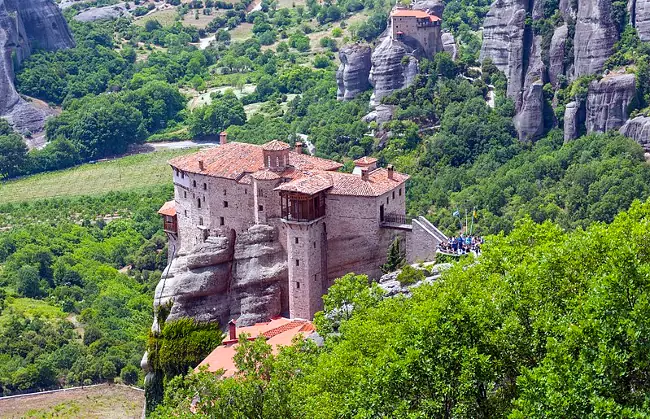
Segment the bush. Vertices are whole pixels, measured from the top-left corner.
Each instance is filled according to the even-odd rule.
[[[398,275],[396,279],[403,286],[407,285],[411,285],[421,281],[426,278],[426,274],[423,270],[417,269],[409,265],[407,265],[402,268],[402,271]]]

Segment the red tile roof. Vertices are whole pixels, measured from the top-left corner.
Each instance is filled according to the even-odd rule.
[[[285,183],[275,188],[275,190],[290,192],[297,192],[305,194],[312,195],[330,188],[333,186],[332,179],[327,172],[319,172],[321,173],[307,174]]]
[[[374,197],[383,195],[398,187],[409,179],[409,175],[393,172],[393,179],[388,179],[388,170],[383,168],[372,170],[368,175],[368,179],[364,180],[360,175],[338,172],[316,172],[303,174],[304,176],[278,186],[274,190],[303,193],[311,195],[328,189],[328,194],[336,195],[355,196],[365,196]]]
[[[289,319],[281,317],[277,317],[268,322],[260,323],[247,327],[237,327],[237,336],[243,333],[249,335],[252,339],[262,335],[272,347],[273,353],[277,353],[280,346],[287,346],[291,344],[295,336],[300,334],[305,337],[315,331],[313,324],[307,320]],[[225,343],[214,349],[197,367],[208,366],[208,371],[215,372],[223,368],[225,377],[233,376],[237,371],[233,358],[236,352],[237,342],[225,341]]]
[[[254,173],[265,168],[264,163],[262,146],[251,144],[235,142],[230,142],[213,148],[188,155],[176,157],[169,162],[172,166],[186,172],[202,174],[209,176],[233,179],[238,179],[246,173]],[[299,170],[336,170],[343,166],[339,163],[329,160],[289,151],[289,165]],[[199,160],[203,160],[203,170],[199,166]]]
[[[251,177],[258,180],[276,180],[281,178],[281,176],[277,174],[277,173],[270,170],[261,170],[252,174]]]
[[[162,215],[169,216],[174,216],[176,215],[175,202],[176,201],[172,200],[164,203],[162,207],[159,209],[158,213]]]
[[[358,159],[354,160],[355,165],[364,166],[371,165],[377,162],[377,158],[365,156]]]
[[[391,17],[407,17],[424,18],[428,18],[432,21],[438,21],[441,19],[437,16],[431,15],[425,11],[421,10],[403,9],[398,9],[391,13]]]
[[[268,151],[278,151],[285,150],[290,148],[289,144],[286,143],[278,140],[273,140],[269,142],[262,145],[262,149]]]

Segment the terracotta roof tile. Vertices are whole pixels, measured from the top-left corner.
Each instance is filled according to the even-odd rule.
[[[365,156],[358,159],[354,160],[354,164],[362,166],[367,165],[371,165],[377,162],[377,158]]]
[[[246,173],[254,173],[264,169],[264,162],[262,146],[251,144],[235,142],[230,142],[219,146],[192,154],[173,158],[169,163],[174,167],[187,172],[231,179],[239,179]],[[343,166],[338,162],[289,151],[289,165],[298,170],[336,170]],[[204,168],[202,170],[199,163],[202,159]]]
[[[432,22],[440,20],[439,16],[431,15],[425,11],[421,10],[403,9],[398,9],[391,13],[391,16],[398,17],[406,17],[425,18],[429,18]]]
[[[162,215],[170,216],[174,216],[176,215],[175,202],[176,201],[172,200],[164,203],[162,207],[159,209],[158,213]]]
[[[268,151],[278,151],[285,150],[290,148],[289,144],[286,143],[278,140],[273,140],[269,142],[262,145],[262,149]]]
[[[277,174],[277,173],[267,169],[265,170],[261,170],[256,172],[251,175],[254,179],[261,180],[277,180],[281,178],[281,176]]]
[[[275,188],[275,190],[291,192],[296,192],[311,195],[321,192],[332,187],[332,179],[329,172],[319,172],[317,173],[308,173],[301,177],[298,177]]]

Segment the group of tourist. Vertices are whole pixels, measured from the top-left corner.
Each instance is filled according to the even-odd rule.
[[[438,250],[443,253],[448,253],[457,255],[461,255],[473,252],[478,255],[480,251],[481,246],[484,242],[483,237],[460,234],[461,235],[448,238],[447,242],[441,242],[438,247]]]

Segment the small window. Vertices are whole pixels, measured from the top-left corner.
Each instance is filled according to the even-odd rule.
[[[395,193],[393,190],[392,194],[392,198],[394,201],[395,197]]]
[[[199,217],[199,225],[202,226],[203,224],[203,217]]]
[[[299,244],[299,239],[297,236],[295,239],[295,244]]]
[[[183,190],[184,198],[187,198],[187,193],[188,192],[184,191]]]
[[[203,183],[203,189],[206,190],[207,190],[207,183]]]
[[[313,247],[316,248],[316,242],[313,242]]]
[[[187,217],[188,217],[188,211],[186,210],[184,210],[184,216]]]
[[[295,259],[297,260],[294,262],[296,262],[296,266],[300,266],[300,262],[299,259]]]
[[[296,282],[296,289],[300,289],[300,282]]]
[[[228,208],[228,201],[223,201],[223,206],[224,208]]]
[[[224,217],[220,217],[220,225],[223,226],[225,225],[225,221]]]
[[[223,192],[224,197],[227,193],[227,191],[225,188],[223,191]]]
[[[400,187],[399,189],[398,193],[399,191],[399,196],[403,195],[402,194],[402,190]]]
[[[185,178],[185,174],[182,170],[181,172],[181,178],[184,179]]]
[[[177,169],[175,169],[175,174],[178,178],[179,174],[179,170]]]
[[[201,208],[201,199],[199,199],[201,198],[197,199],[197,204],[198,208]]]
[[[314,280],[316,283],[318,279],[317,278],[317,274],[314,274]]]
[[[203,202],[205,202],[205,196],[202,197]]]
[[[193,180],[193,187],[196,187],[196,182],[197,181]]]
[[[244,194],[247,194],[247,189],[244,189]]]
[[[263,205],[258,205],[258,211],[262,211],[264,210]]]
[[[386,204],[390,203],[389,202],[389,197],[387,197],[386,200]]]

